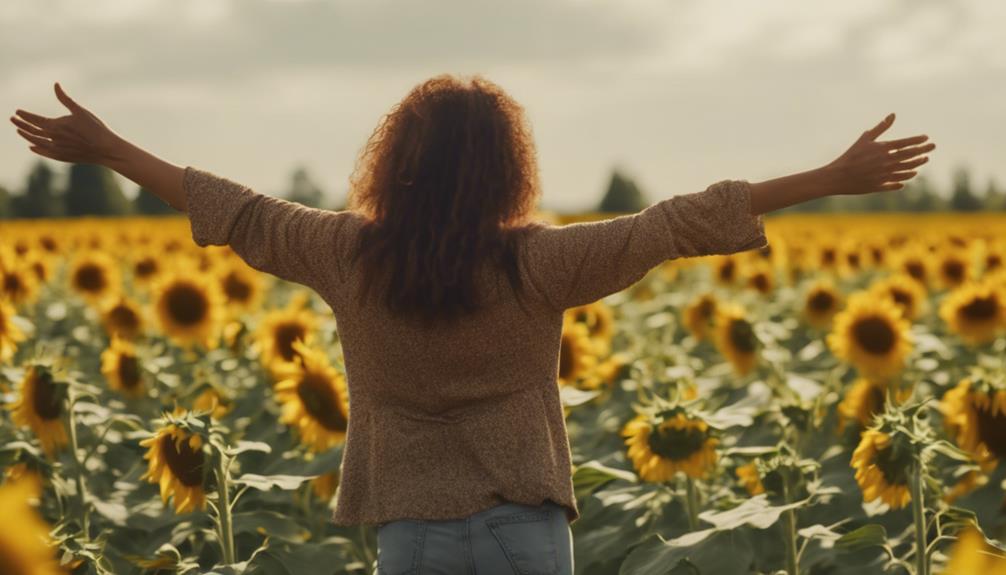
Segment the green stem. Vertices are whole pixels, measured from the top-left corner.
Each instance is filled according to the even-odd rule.
[[[783,513],[786,542],[786,570],[789,575],[799,575],[797,542],[796,518],[794,509],[789,509]],[[783,482],[784,496],[784,500],[787,505],[791,503],[790,489],[787,480]]]
[[[914,463],[911,479],[911,500],[915,530],[916,546],[916,575],[929,575],[929,566],[927,552],[924,497],[923,488],[923,465],[917,458]]]
[[[368,536],[368,529],[365,525],[361,525],[360,528],[362,548],[367,564],[368,565],[373,565],[376,560],[372,552]]]
[[[80,500],[81,510],[82,530],[86,539],[90,541],[88,498],[84,476],[85,473],[84,462],[80,457],[78,451],[78,442],[76,428],[76,423],[74,413],[74,403],[72,395],[68,400],[67,411],[67,424],[69,431],[70,440],[73,457],[77,467],[75,480],[78,493]]]
[[[219,536],[221,548],[225,565],[232,565],[236,562],[231,510],[229,498],[229,480],[226,462],[226,455],[222,452],[216,454],[217,470],[218,508],[220,532]]]
[[[698,528],[698,509],[699,507],[697,489],[696,488],[694,478],[686,477],[686,506],[690,531],[696,531]]]

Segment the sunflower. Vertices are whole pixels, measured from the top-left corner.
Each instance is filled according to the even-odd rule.
[[[140,307],[121,294],[118,299],[110,301],[102,313],[102,322],[109,337],[120,337],[128,339],[135,339],[142,333],[143,323]]]
[[[863,493],[863,501],[869,502],[879,498],[893,509],[903,508],[911,501],[908,472],[911,467],[912,453],[908,438],[898,431],[893,436],[878,429],[871,428],[863,432],[860,442],[852,455],[851,467],[855,469],[855,478]]]
[[[826,328],[830,326],[834,315],[839,311],[843,298],[830,279],[824,278],[817,281],[808,289],[804,298],[803,315],[808,323],[817,328]]]
[[[87,251],[77,257],[70,267],[69,277],[71,288],[91,303],[100,303],[117,289],[119,285],[119,268],[108,254],[98,251]]]
[[[871,425],[875,415],[883,412],[887,402],[887,390],[888,384],[867,378],[859,377],[854,381],[837,407],[839,422],[839,431],[843,431],[849,421],[857,421],[861,427],[865,428]],[[908,400],[911,396],[912,388],[898,389],[895,393],[896,401],[900,403]]]
[[[614,334],[614,315],[610,307],[601,301],[593,302],[593,303],[570,308],[566,311],[574,321],[585,324],[588,329],[588,334],[594,344],[596,354],[603,356],[610,352],[612,338]]]
[[[27,369],[21,385],[19,398],[8,408],[13,411],[12,418],[15,424],[25,427],[29,427],[38,438],[44,451],[51,457],[55,456],[56,452],[68,443],[68,437],[63,423],[65,390],[63,386],[54,382],[52,374],[47,367],[39,365],[31,365]]]
[[[101,355],[101,371],[112,389],[118,390],[125,395],[132,398],[142,397],[146,391],[143,379],[143,374],[134,345],[127,340],[117,337],[113,337],[111,344]]]
[[[1006,325],[1006,291],[986,281],[984,282],[971,282],[952,291],[941,302],[939,313],[951,332],[958,334],[967,344],[976,345],[991,342]]]
[[[140,441],[140,445],[149,448],[143,458],[148,460],[148,471],[140,478],[159,485],[160,493],[163,503],[167,504],[168,498],[173,496],[175,511],[179,514],[205,508],[204,475],[207,467],[202,438],[197,434],[190,433],[172,424],[167,424],[157,430],[154,436]],[[176,407],[174,415],[184,415],[184,410]]]
[[[34,271],[24,265],[0,265],[0,297],[18,306],[28,304],[34,300],[36,293],[37,279]]]
[[[771,293],[775,286],[775,279],[772,266],[769,262],[760,259],[759,263],[753,263],[746,267],[746,276],[747,286],[763,295]]]
[[[979,531],[970,525],[964,532],[959,535],[956,542],[949,553],[950,559],[941,575],[1006,575],[1006,554],[988,544]]]
[[[721,285],[732,286],[735,282],[738,276],[738,259],[730,255],[722,255],[714,258],[713,263],[713,276],[716,283]]]
[[[335,493],[340,481],[340,476],[338,470],[320,475],[311,481],[312,492],[321,500],[327,502],[331,500]]]
[[[597,358],[593,353],[593,345],[586,325],[572,320],[570,316],[564,315],[558,362],[558,385],[572,385],[590,372],[597,362]]]
[[[837,246],[830,244],[826,244],[817,246],[816,263],[815,267],[822,271],[835,272],[838,270],[840,260]]]
[[[14,322],[14,308],[2,299],[0,299],[0,364],[4,363],[13,357],[13,355],[17,348],[18,343],[25,339],[25,335],[17,326]]]
[[[735,472],[739,480],[751,496],[753,496],[766,492],[758,471],[756,461],[751,463],[737,467]]]
[[[234,408],[230,401],[225,400],[217,390],[211,386],[207,386],[193,401],[193,411],[205,411],[210,412],[211,417],[218,420],[223,418]]]
[[[928,310],[925,288],[905,273],[892,275],[871,284],[868,291],[880,297],[891,299],[901,309],[903,317],[911,321],[919,318]]]
[[[318,323],[316,315],[309,309],[303,309],[303,300],[296,300],[283,309],[269,312],[256,329],[255,339],[260,350],[260,357],[263,365],[272,371],[295,363],[296,353],[293,343],[297,341],[312,345]]]
[[[292,364],[283,365],[277,371],[276,397],[282,407],[280,422],[298,428],[301,443],[317,454],[341,443],[345,440],[349,414],[348,391],[344,375],[330,365],[326,356],[320,351],[311,349],[299,341],[294,341],[298,359]]]
[[[49,575],[67,573],[57,563],[57,549],[50,537],[50,527],[39,515],[30,502],[37,499],[42,489],[39,480],[26,477],[6,484],[0,487],[0,507],[4,514],[4,521],[0,522],[0,573],[7,575]]]
[[[826,337],[829,347],[836,356],[854,365],[864,376],[882,379],[895,375],[903,369],[907,355],[911,352],[913,343],[908,321],[903,318],[898,307],[890,300],[872,298],[868,292],[859,292],[850,297],[846,309],[835,316],[833,331]]]
[[[987,472],[995,467],[998,459],[1006,458],[1006,386],[984,379],[975,381],[971,378],[964,378],[941,398],[940,409],[944,419],[944,425],[960,447],[971,454],[982,469]]]
[[[163,266],[155,253],[149,250],[145,250],[131,260],[132,281],[135,286],[144,287],[148,286],[155,281],[158,276],[163,270]]]
[[[717,299],[712,293],[707,292],[695,298],[684,310],[683,315],[683,324],[696,339],[701,341],[706,338],[713,323],[716,313]]]
[[[225,298],[227,307],[234,312],[248,311],[256,309],[263,295],[262,282],[262,276],[254,270],[241,262],[226,263],[218,274],[221,291]]]
[[[731,303],[717,305],[715,329],[716,345],[720,352],[732,364],[737,375],[743,376],[749,373],[757,363],[758,357],[759,342],[754,332],[752,325],[745,316],[745,310],[739,304]]]
[[[972,278],[972,271],[968,261],[967,252],[957,248],[944,248],[938,252],[935,264],[936,275],[943,287],[947,289],[952,289],[958,287],[967,281]]]
[[[692,478],[701,478],[713,469],[717,460],[716,447],[720,440],[711,436],[707,423],[700,418],[688,416],[680,406],[660,412],[654,418],[641,413],[626,424],[621,433],[628,447],[628,455],[640,477],[645,481],[652,482],[671,481],[679,470]]]
[[[906,247],[899,251],[894,266],[894,270],[905,274],[923,286],[927,286],[931,275],[930,266],[930,253],[924,248],[914,244],[910,247]]]
[[[183,346],[191,346],[194,342],[211,349],[216,347],[222,312],[222,298],[217,284],[203,274],[195,273],[168,273],[161,277],[155,289],[154,305],[161,327],[165,334]]]

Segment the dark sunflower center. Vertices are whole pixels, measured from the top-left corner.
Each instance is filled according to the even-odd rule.
[[[758,249],[758,254],[764,259],[770,259],[772,255],[772,248],[770,244]]]
[[[889,292],[893,300],[899,305],[906,309],[910,309],[913,304],[913,296],[908,292],[899,288],[891,288]]]
[[[982,297],[975,297],[967,303],[961,306],[958,310],[958,315],[966,320],[975,321],[987,321],[996,317],[998,309],[998,299],[993,295]]]
[[[895,342],[895,332],[889,322],[884,318],[876,316],[867,316],[856,321],[852,329],[853,335],[860,346],[869,353],[880,355],[885,354],[893,349]]]
[[[756,348],[756,339],[751,324],[747,321],[743,319],[732,319],[729,328],[729,335],[731,343],[736,349],[744,353],[753,353]]]
[[[836,253],[834,249],[830,248],[827,248],[822,251],[821,256],[821,260],[822,264],[826,265],[833,265],[836,260]]]
[[[921,281],[925,279],[925,270],[924,265],[921,261],[913,260],[905,264],[905,268],[906,273],[915,279]]]
[[[561,341],[559,364],[559,378],[568,379],[574,367],[574,362],[572,346],[569,342],[568,338],[564,337]]]
[[[35,377],[33,397],[33,406],[36,414],[43,420],[55,420],[61,416],[63,407],[62,398],[57,387],[54,383],[51,374],[47,371],[41,371]]]
[[[761,292],[766,292],[769,288],[769,284],[768,277],[764,274],[759,273],[752,277],[751,282],[752,286],[756,289]]]
[[[237,273],[231,272],[226,275],[223,282],[223,289],[229,301],[246,302],[250,297],[252,293],[251,285],[242,279]]]
[[[872,247],[870,251],[871,251],[871,255],[875,263],[883,263],[884,257],[884,253],[882,249],[878,247]]]
[[[115,329],[127,332],[133,332],[137,330],[139,326],[139,318],[132,308],[123,304],[118,304],[109,311],[109,320]]]
[[[700,303],[698,308],[698,312],[701,317],[707,319],[711,317],[715,311],[715,303],[710,299],[703,299]]]
[[[867,420],[871,419],[873,415],[883,412],[886,399],[885,391],[879,385],[871,385],[866,400],[866,404],[864,407],[863,411],[867,416]]]
[[[825,312],[831,310],[835,302],[834,296],[828,291],[819,290],[813,293],[808,302],[809,307],[816,312]]]
[[[57,247],[55,240],[49,236],[42,236],[39,241],[44,250],[51,253],[56,251]]]
[[[858,269],[860,265],[860,254],[857,252],[847,253],[846,259],[849,266],[854,269]]]
[[[299,323],[293,322],[281,323],[274,331],[275,343],[275,349],[285,361],[292,362],[296,355],[293,345],[294,341],[303,340],[305,336],[305,328]]]
[[[22,293],[25,287],[23,281],[17,274],[11,273],[5,273],[3,281],[3,292],[8,294],[15,298]]]
[[[204,456],[202,450],[193,449],[189,444],[188,438],[180,443],[180,447],[176,447],[176,443],[170,434],[165,434],[161,437],[160,445],[164,459],[174,476],[186,487],[192,487],[201,486],[203,482],[203,474]]]
[[[732,281],[734,277],[735,271],[735,265],[733,261],[727,260],[719,269],[719,276],[721,280],[726,281]]]
[[[988,254],[985,259],[985,268],[988,270],[992,270],[997,269],[1002,266],[1002,258],[1000,254]]]
[[[896,441],[892,441],[887,448],[877,451],[875,458],[875,463],[882,473],[884,477],[885,482],[890,485],[907,485],[909,481],[909,476],[911,461],[911,454],[907,447]]]
[[[156,262],[153,258],[144,258],[135,263],[134,270],[135,276],[139,278],[146,278],[156,273],[158,266]]]
[[[1001,459],[1006,457],[1006,415],[1000,413],[996,414],[993,410],[978,409],[976,405],[975,411],[977,416],[977,425],[979,438],[989,449],[995,456]]]
[[[118,368],[117,372],[120,380],[123,386],[128,389],[133,389],[140,383],[140,373],[138,360],[135,356],[122,354],[119,358]]]
[[[190,326],[198,324],[205,318],[208,311],[208,302],[203,294],[197,287],[183,283],[170,287],[166,295],[166,304],[167,310],[173,321],[184,326]]]
[[[103,291],[107,283],[103,269],[97,265],[89,264],[85,264],[78,269],[74,277],[74,284],[81,290],[86,292],[97,293]]]
[[[942,267],[943,276],[954,283],[959,283],[963,280],[965,273],[965,268],[962,262],[957,260],[948,260],[943,262]]]
[[[47,275],[47,270],[45,266],[40,261],[36,261],[32,264],[31,268],[37,279],[45,282]]]
[[[336,394],[328,380],[317,374],[307,373],[301,381],[297,388],[298,395],[305,409],[311,417],[327,429],[333,431],[345,431],[347,427],[347,421],[341,412]]]
[[[22,256],[28,252],[29,247],[26,243],[22,242],[16,243],[14,248],[15,252],[18,256]]]
[[[706,434],[697,428],[677,429],[662,429],[658,427],[653,430],[649,436],[648,443],[650,450],[661,457],[675,461],[686,459],[700,450],[706,439]]]
[[[588,323],[589,315],[586,311],[579,311],[574,317],[574,321],[582,323]]]

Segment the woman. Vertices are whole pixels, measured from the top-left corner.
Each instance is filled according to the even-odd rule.
[[[417,85],[381,122],[360,155],[347,211],[318,210],[272,198],[205,171],[166,162],[125,140],[55,85],[55,94],[71,113],[54,119],[20,110],[11,119],[35,153],[54,160],[103,164],[148,189],[190,218],[192,237],[198,245],[228,245],[253,267],[316,290],[332,308],[340,328],[351,406],[334,523],[378,525],[378,573],[402,574],[420,568],[452,573],[572,573],[571,523],[580,517],[571,482],[571,456],[556,382],[563,311],[624,289],[666,259],[735,252],[767,246],[761,214],[822,196],[899,190],[934,147],[925,136],[876,141],[894,122],[893,114],[862,134],[845,153],[824,167],[758,183],[724,180],[698,192],[670,197],[636,213],[602,221],[558,226],[529,220],[540,194],[534,145],[522,108],[494,84],[480,77],[461,79],[444,74]]]

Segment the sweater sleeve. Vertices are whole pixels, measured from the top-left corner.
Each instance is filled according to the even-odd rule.
[[[312,208],[255,192],[247,187],[205,171],[188,166],[184,170],[183,184],[193,240],[199,246],[228,245],[251,267],[287,280],[305,285],[324,294],[339,289],[343,276],[339,253],[347,222],[352,216],[351,211],[332,211]]]
[[[626,288],[639,280],[652,268],[668,259],[731,253],[767,246],[762,215],[752,215],[750,209],[750,184],[745,181],[724,180],[710,186],[704,191],[680,195],[663,200],[636,213],[594,222],[581,222],[559,226],[535,223],[536,231],[527,239],[532,281],[552,307],[560,310],[589,303]]]

